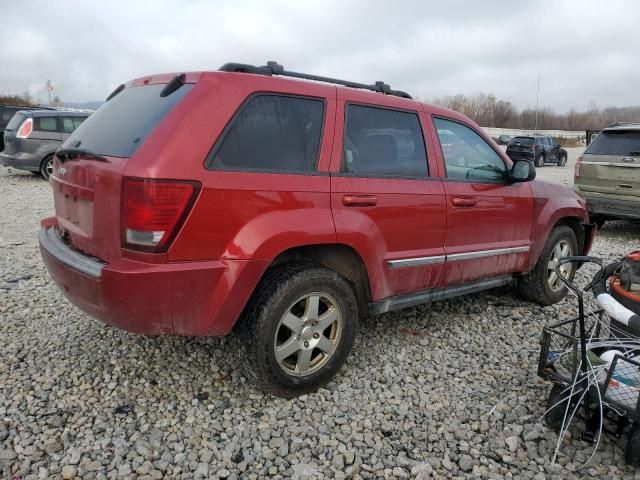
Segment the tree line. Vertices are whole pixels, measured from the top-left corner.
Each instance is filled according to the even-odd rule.
[[[511,128],[529,130],[536,128],[536,109],[529,108],[519,111],[511,102],[498,99],[492,94],[477,93],[470,95],[459,94],[454,96],[448,96],[432,99],[431,103],[449,108],[465,115],[483,127]],[[590,129],[600,129],[614,122],[640,122],[640,106],[624,107],[612,107],[600,108],[593,104],[587,110],[579,111],[572,109],[562,115],[547,107],[539,108],[537,112],[537,130],[567,130],[574,131]]]

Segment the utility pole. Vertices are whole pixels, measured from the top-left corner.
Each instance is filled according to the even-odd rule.
[[[46,80],[45,86],[45,90],[47,90],[48,94],[49,105],[50,107],[52,103],[51,98],[51,92],[53,89],[53,87],[50,80]]]
[[[539,74],[537,77],[537,88],[536,103],[535,120],[534,133],[538,132],[537,131],[538,114],[539,106],[539,100],[540,84],[540,80],[541,76]]]

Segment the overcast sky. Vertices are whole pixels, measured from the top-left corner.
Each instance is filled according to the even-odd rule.
[[[102,100],[121,82],[150,73],[215,69],[227,61],[262,64],[267,60],[277,60],[289,69],[365,82],[382,80],[423,99],[465,93],[485,92],[513,102],[518,108],[535,107],[537,75],[541,75],[540,104],[563,113],[572,106],[582,110],[594,102],[599,106],[640,105],[640,2],[634,1],[453,1],[301,1],[126,0],[92,1],[55,0],[2,2],[0,28],[0,93],[19,93],[26,90],[45,103],[44,81],[49,78],[62,101]]]

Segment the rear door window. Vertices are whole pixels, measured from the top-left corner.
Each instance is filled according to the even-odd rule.
[[[132,156],[148,137],[169,111],[192,90],[193,84],[185,84],[172,93],[164,97],[159,96],[166,84],[153,84],[142,86],[127,87],[104,104],[76,129],[63,144],[64,147],[79,147],[101,155],[127,158]]]
[[[61,117],[62,125],[62,133],[72,133],[75,129],[79,127],[79,126],[86,117]]]
[[[640,155],[640,131],[603,131],[590,143],[584,154],[600,155],[623,156],[636,156]]]
[[[35,117],[35,124],[34,128],[36,131],[51,132],[58,132],[58,121],[57,117]]]
[[[346,124],[343,146],[342,172],[366,176],[428,177],[428,168],[425,144],[421,126],[417,114],[410,112],[358,105],[347,105]]]
[[[206,164],[208,169],[221,170],[244,170],[289,172],[304,172],[315,171],[319,152],[324,112],[324,100],[269,94],[260,94],[252,97],[243,105],[227,127],[209,155]]]

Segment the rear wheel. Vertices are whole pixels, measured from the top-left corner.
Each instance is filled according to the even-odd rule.
[[[358,317],[356,300],[352,287],[342,276],[331,270],[312,264],[293,264],[275,269],[267,274],[247,308],[238,328],[241,360],[246,376],[265,392],[284,397],[292,397],[312,391],[329,381],[337,372],[346,360],[355,339]]]
[[[526,298],[542,305],[549,305],[560,302],[566,295],[568,289],[556,271],[556,267],[560,258],[575,255],[577,251],[577,240],[574,232],[568,225],[558,225],[552,231],[533,270],[529,273],[518,278],[518,291]],[[572,280],[575,274],[576,263],[566,263],[559,268],[560,275],[566,279]]]
[[[559,166],[565,166],[567,162],[567,156],[566,154],[562,154],[559,161]]]
[[[40,172],[41,176],[48,180],[53,172],[53,155],[49,155],[42,160],[40,167]]]
[[[544,163],[544,156],[545,155],[541,154],[537,156],[534,163],[537,168],[542,167]]]

